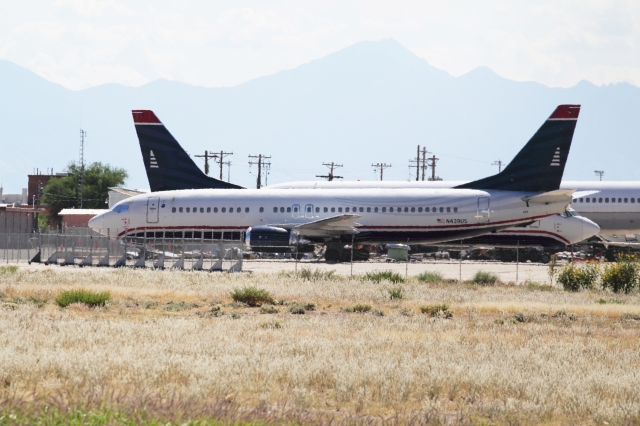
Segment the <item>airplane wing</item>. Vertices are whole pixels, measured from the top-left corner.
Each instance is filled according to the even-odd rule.
[[[359,232],[356,227],[361,225],[355,222],[362,215],[350,214],[344,214],[301,224],[279,224],[269,225],[287,229],[291,229],[296,233],[303,236],[314,237],[328,237],[340,235],[347,235],[356,234]]]

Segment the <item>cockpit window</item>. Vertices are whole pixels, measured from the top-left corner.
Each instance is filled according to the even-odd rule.
[[[118,205],[113,208],[113,211],[117,213],[122,213],[128,211],[129,207],[129,205],[127,204],[121,204],[123,205]]]
[[[566,218],[571,217],[580,217],[579,213],[576,211],[572,209],[569,209],[559,214],[561,216]]]

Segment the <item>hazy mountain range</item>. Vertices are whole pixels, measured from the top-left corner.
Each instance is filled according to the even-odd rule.
[[[138,88],[109,84],[79,91],[68,90],[10,62],[0,60],[0,180],[6,193],[26,188],[26,175],[35,169],[61,171],[68,162],[79,158],[79,127],[87,131],[85,161],[100,161],[126,168],[130,175],[127,187],[148,188],[130,109],[153,109],[190,154],[202,154],[205,149],[232,151],[231,182],[254,187],[256,167],[249,169],[247,155],[260,153],[273,156],[269,183],[297,180],[312,180],[327,169],[320,163],[334,161],[345,165],[338,173],[350,179],[375,180],[372,163],[385,162],[394,166],[385,170],[385,180],[406,180],[409,176],[408,160],[415,157],[416,145],[425,146],[439,157],[437,174],[445,179],[458,180],[479,178],[498,171],[490,162],[498,159],[509,161],[559,103],[579,103],[583,105],[566,173],[567,179],[594,180],[594,169],[605,170],[605,180],[639,180],[640,89],[627,83],[598,87],[584,81],[571,88],[550,88],[537,83],[508,81],[486,68],[479,68],[457,78],[435,68],[393,40],[362,42],[294,69],[262,77],[231,88],[205,88],[161,79]]]

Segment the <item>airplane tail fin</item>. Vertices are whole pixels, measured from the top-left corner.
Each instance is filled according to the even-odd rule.
[[[511,191],[540,192],[552,191],[559,189],[570,148],[580,109],[580,105],[559,105],[551,115],[510,163],[498,174],[457,186],[456,188],[505,190]]]
[[[213,188],[218,189],[243,189],[243,187],[210,177],[204,174],[151,110],[133,110],[132,114],[149,183],[152,192],[172,190]]]

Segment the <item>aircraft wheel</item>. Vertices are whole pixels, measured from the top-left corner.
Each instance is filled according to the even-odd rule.
[[[546,264],[550,261],[550,256],[546,253],[545,253],[540,256],[540,262]]]
[[[325,260],[329,262],[339,262],[340,260],[340,253],[337,249],[327,248],[324,255]]]

